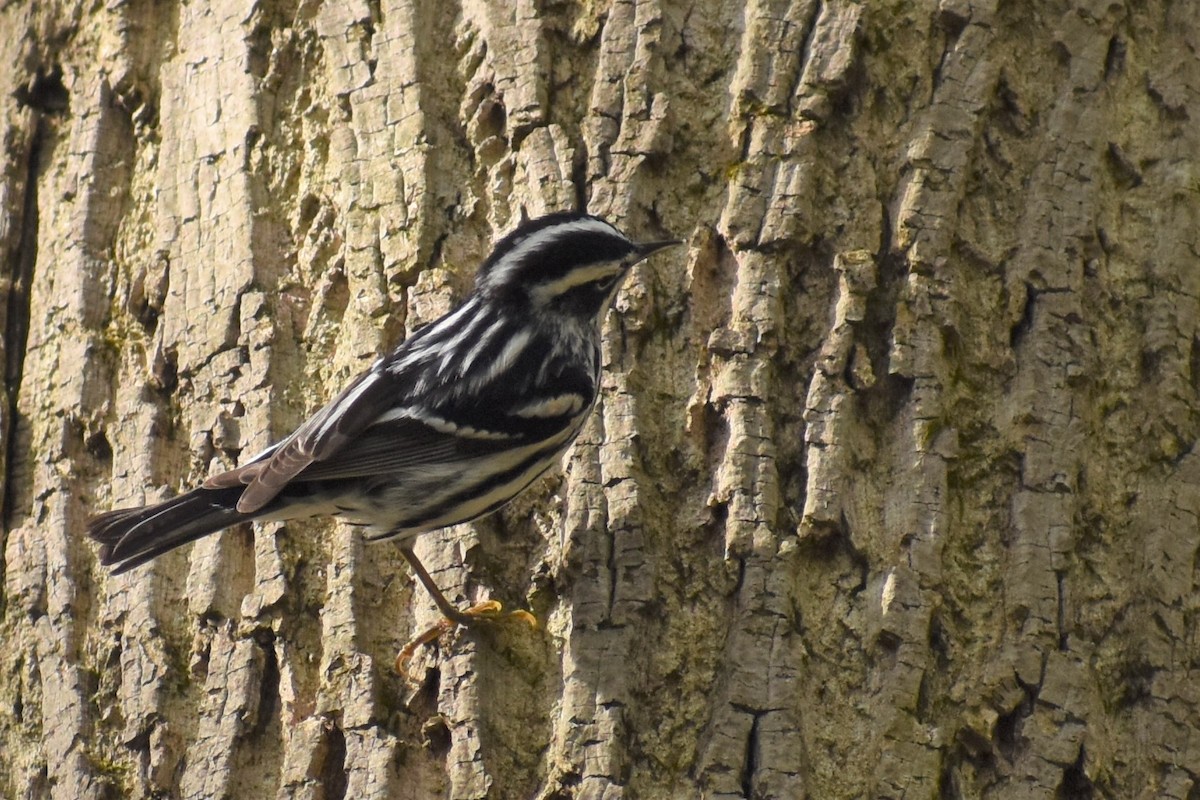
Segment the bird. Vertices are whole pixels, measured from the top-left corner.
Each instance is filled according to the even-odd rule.
[[[672,239],[637,243],[601,217],[567,210],[522,222],[496,244],[479,268],[473,290],[457,308],[411,334],[289,434],[239,467],[212,476],[190,491],[154,505],[114,510],[89,518],[86,531],[99,545],[99,560],[116,574],[127,572],[175,548],[240,523],[328,516],[362,527],[369,541],[396,540],[414,573],[450,624],[473,624],[476,609],[461,610],[446,598],[413,551],[414,539],[422,533],[478,519],[501,508],[557,463],[579,434],[600,393],[602,323],[631,267],[653,254],[683,241]]]

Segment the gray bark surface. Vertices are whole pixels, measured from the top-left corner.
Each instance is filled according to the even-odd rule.
[[[1200,18],[1188,3],[788,2],[296,0],[113,3],[14,2],[0,7],[0,480],[4,537],[0,667],[0,796],[19,798],[788,798],[1194,798],[1200,795],[1200,691],[1197,687],[1200,531]],[[636,268],[606,325],[603,399],[562,468],[493,519],[423,536],[416,550],[452,598],[530,608],[542,627],[502,626],[448,634],[396,673],[397,649],[439,617],[393,545],[364,546],[350,529],[318,521],[257,526],[204,540],[123,577],[109,576],[82,531],[90,513],[164,498],[234,465],[289,431],[387,347],[461,300],[491,243],[521,218],[580,204],[638,236],[681,235],[688,246]]]

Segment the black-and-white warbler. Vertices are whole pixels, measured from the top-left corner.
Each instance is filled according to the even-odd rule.
[[[120,574],[169,550],[241,522],[331,515],[365,527],[370,540],[399,539],[405,556],[446,617],[461,623],[469,619],[443,596],[410,548],[419,533],[479,518],[503,506],[556,463],[575,438],[597,397],[600,374],[600,325],[631,265],[677,240],[636,244],[601,218],[570,212],[553,214],[523,224],[501,240],[479,270],[474,291],[460,307],[412,334],[288,436],[239,468],[210,477],[200,488],[153,506],[117,510],[94,517],[88,523],[89,534],[102,544],[99,558]]]

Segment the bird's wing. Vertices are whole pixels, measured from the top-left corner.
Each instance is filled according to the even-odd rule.
[[[494,337],[500,350],[491,360],[480,356],[476,365],[482,375],[469,392],[461,391],[463,378],[428,381],[430,365],[413,357],[423,339],[454,329],[463,309],[415,335],[370,371],[363,373],[330,402],[285,439],[247,465],[208,479],[205,488],[245,487],[236,506],[240,514],[254,513],[270,503],[290,481],[365,476],[422,463],[450,462],[558,435],[579,420],[576,415],[590,407],[595,395],[595,380],[588,370],[568,360],[546,362],[544,343],[525,336]],[[557,395],[544,394],[549,385],[557,388]],[[513,369],[496,369],[497,363]]]
[[[240,513],[253,513],[271,502],[290,481],[328,480],[384,474],[422,464],[445,464],[485,455],[538,440],[553,438],[575,423],[579,412],[589,407],[594,394],[567,388],[562,394],[535,402],[524,401],[506,388],[488,393],[485,402],[466,407],[455,395],[406,397],[395,378],[387,373],[366,372],[288,437],[245,466],[209,478],[203,486],[211,489],[245,486],[236,508]]]
[[[292,434],[251,463],[237,469],[211,477],[204,484],[205,488],[222,488],[230,486],[246,485],[236,507],[243,513],[251,513],[260,509],[276,497],[286,484],[312,464],[330,458],[396,404],[400,391],[395,378],[380,370],[371,370],[360,375],[329,403],[307,420]]]
[[[491,434],[468,428],[451,430],[445,425],[405,417],[396,419],[386,419],[368,428],[327,459],[313,462],[296,476],[300,481],[352,478],[381,475],[422,465],[432,466],[457,462],[506,449],[526,438],[518,435]]]

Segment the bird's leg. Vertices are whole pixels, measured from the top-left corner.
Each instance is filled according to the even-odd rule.
[[[533,615],[524,610],[502,613],[502,604],[495,600],[483,601],[462,611],[447,599],[411,548],[401,546],[400,551],[410,565],[416,577],[433,599],[444,619],[412,639],[401,651],[396,660],[396,668],[401,671],[418,648],[435,640],[458,625],[469,626],[484,622],[492,622],[516,619],[537,629],[537,622]]]
[[[416,577],[430,595],[438,608],[446,619],[460,625],[468,626],[480,620],[487,613],[487,609],[482,607],[494,607],[495,612],[500,610],[500,604],[495,601],[489,601],[475,605],[465,611],[458,608],[446,598],[414,552],[410,547],[401,547],[401,553],[409,563]]]

